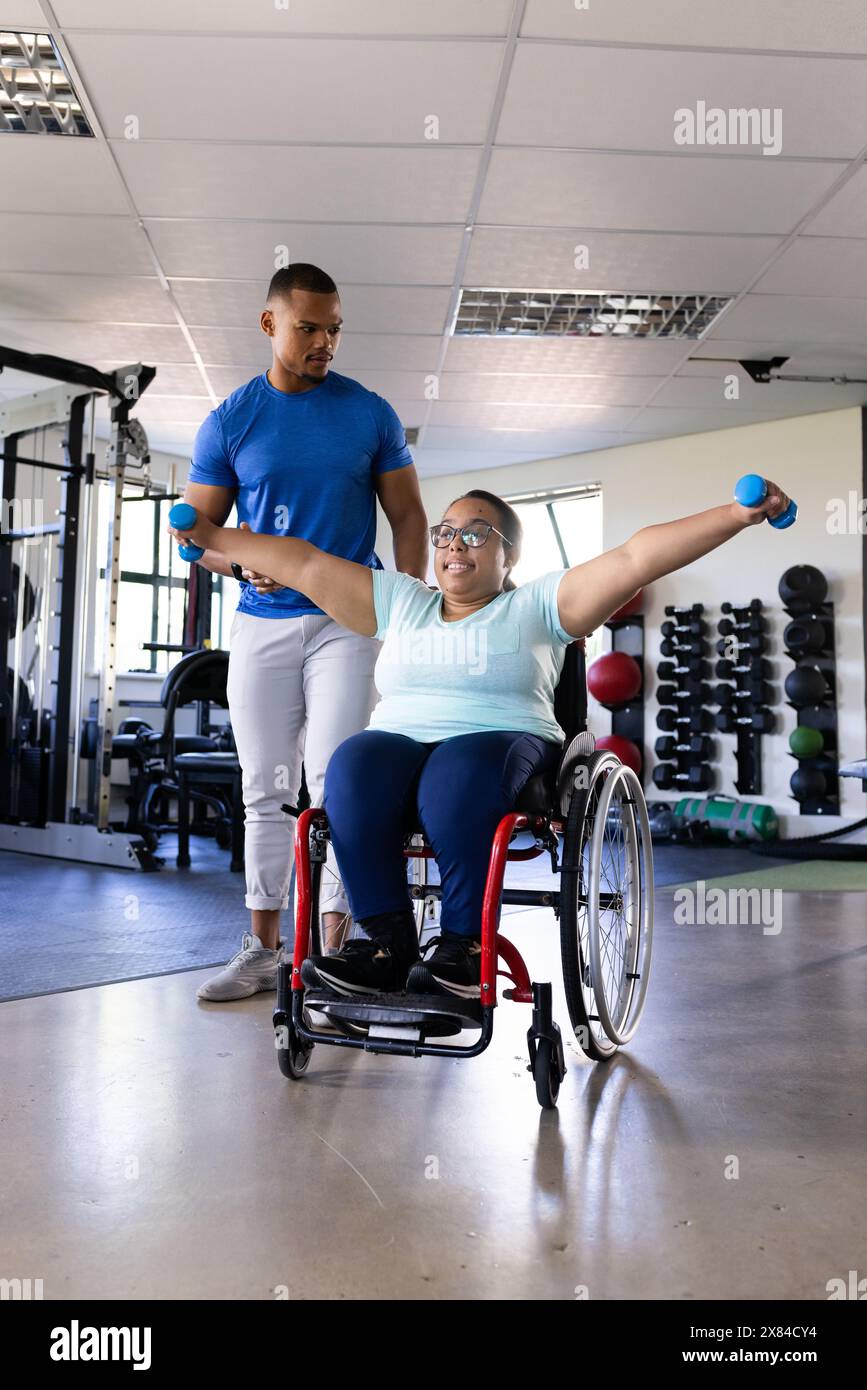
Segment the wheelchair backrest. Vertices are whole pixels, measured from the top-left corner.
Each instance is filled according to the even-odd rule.
[[[577,734],[587,729],[587,697],[585,647],[585,638],[574,640],[566,649],[563,667],[554,695],[554,715],[566,734],[566,747]]]

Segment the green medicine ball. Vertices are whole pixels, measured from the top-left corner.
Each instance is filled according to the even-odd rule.
[[[789,744],[792,752],[798,759],[815,757],[822,751],[824,744],[823,734],[818,730],[808,726],[798,726],[790,733]]]

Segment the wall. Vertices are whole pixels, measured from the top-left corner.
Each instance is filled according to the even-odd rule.
[[[798,524],[783,533],[764,525],[751,528],[685,570],[658,580],[645,602],[647,703],[646,754],[652,760],[656,727],[655,674],[665,605],[701,602],[708,608],[714,638],[721,600],[744,603],[757,596],[767,605],[770,630],[769,650],[779,702],[779,732],[763,739],[763,794],[756,799],[770,803],[792,822],[785,833],[797,835],[843,823],[836,818],[801,817],[787,787],[796,763],[788,755],[787,739],[796,714],[783,703],[782,681],[792,666],[781,650],[785,621],[776,587],[783,570],[795,563],[813,563],[826,573],[835,605],[840,761],[865,756],[865,675],[862,612],[862,535],[832,535],[827,531],[827,500],[862,493],[860,410],[856,408],[501,468],[422,480],[422,496],[430,520],[437,519],[457,494],[474,484],[502,494],[597,480],[602,482],[604,549],[615,547],[641,527],[697,512],[728,500],[738,476],[753,471],[777,481],[799,502]],[[857,779],[840,779],[842,817],[848,820],[867,815],[867,802]],[[717,735],[722,775],[716,790],[733,795],[735,735]],[[597,735],[610,730],[610,716],[591,701],[591,727]],[[381,516],[376,548],[386,564],[392,563],[390,540]],[[648,796],[672,800],[674,793],[659,793],[649,783]]]

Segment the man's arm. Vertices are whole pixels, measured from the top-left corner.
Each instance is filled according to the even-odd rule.
[[[394,560],[397,570],[422,580],[426,579],[429,553],[428,524],[421,499],[417,475],[414,465],[407,465],[378,475],[376,479],[376,492],[392,531]]]
[[[196,511],[218,525],[223,525],[235,504],[236,496],[234,489],[226,487],[187,482],[184,492],[184,501],[194,507]],[[232,577],[231,562],[214,550],[206,550],[197,563],[210,572]]]

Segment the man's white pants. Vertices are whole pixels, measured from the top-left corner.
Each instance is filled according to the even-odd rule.
[[[295,822],[280,809],[283,803],[295,805],[301,781],[302,758],[312,806],[322,805],[325,769],[338,744],[366,727],[377,696],[372,672],[381,644],[375,639],[352,633],[322,613],[271,619],[236,612],[231,628],[228,685],[229,710],[241,766],[246,820],[245,856],[247,909],[286,909],[294,854]],[[330,845],[327,864],[323,867],[319,910],[349,912]]]

